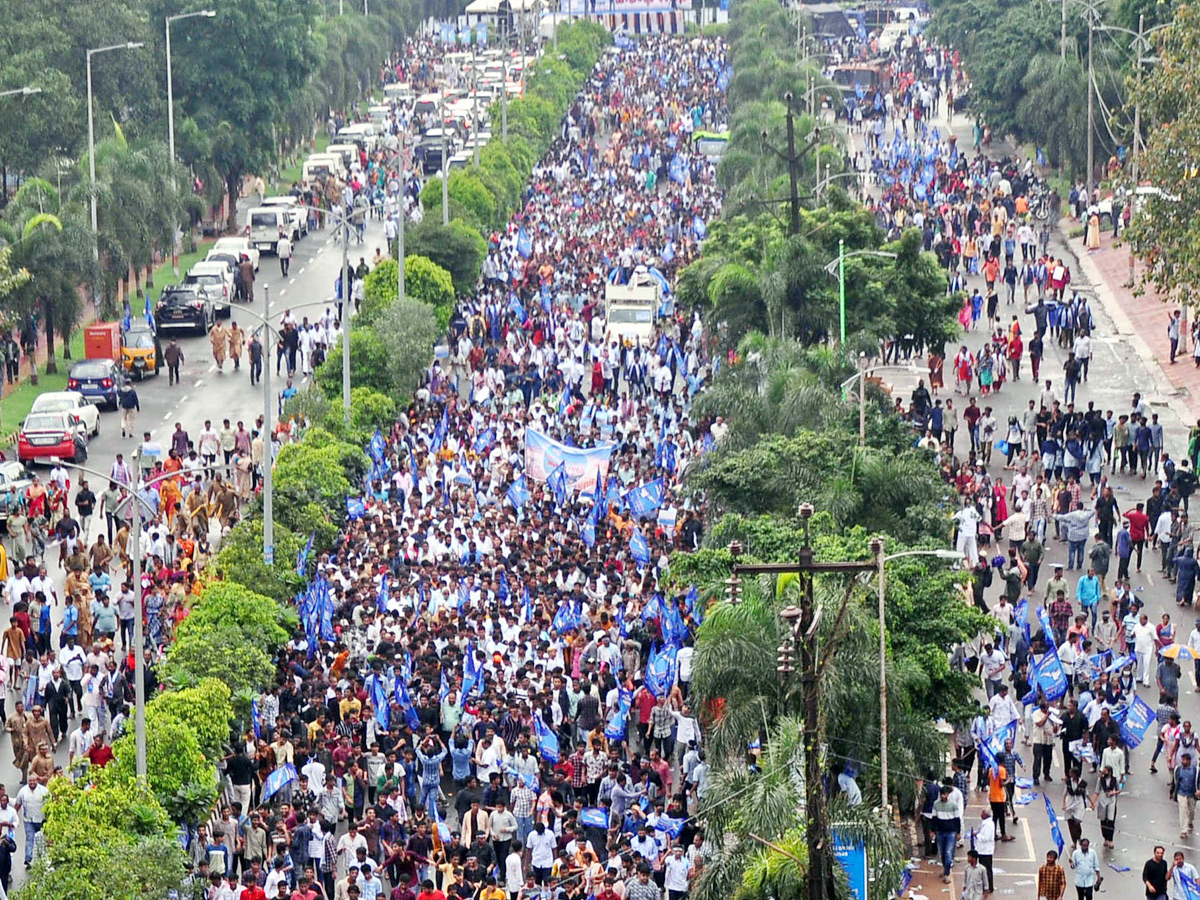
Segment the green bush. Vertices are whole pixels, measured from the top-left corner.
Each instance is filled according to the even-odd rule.
[[[236,583],[217,581],[206,586],[189,615],[177,628],[177,637],[182,637],[207,630],[212,627],[231,625],[241,630],[244,641],[271,654],[288,639],[291,631],[298,623],[295,613],[285,609],[269,597]]]
[[[473,291],[480,275],[486,251],[486,241],[478,231],[461,219],[452,219],[448,226],[442,226],[439,218],[427,217],[422,222],[406,232],[406,253],[424,256],[450,272],[456,295],[467,295]]]
[[[205,758],[196,735],[187,724],[161,708],[155,709],[147,707],[146,719],[147,780],[155,796],[176,822],[194,822],[211,808],[218,794],[215,763]],[[136,755],[134,734],[126,734],[113,744],[114,758],[102,772],[101,780],[111,783],[128,784],[136,782]]]
[[[162,693],[151,701],[147,708],[156,716],[165,714],[179,720],[191,728],[197,739],[200,749],[208,759],[215,760],[222,754],[230,736],[230,728],[233,718],[230,689],[224,682],[210,678],[204,678],[191,687]]]
[[[294,569],[298,553],[307,542],[308,534],[300,535],[292,532],[277,521],[274,528],[275,562],[269,566],[263,560],[263,527],[261,510],[241,520],[223,539],[221,548],[211,563],[212,569],[219,578],[247,586],[279,603],[287,603],[302,587],[304,580],[296,575]]]
[[[405,297],[428,303],[436,308],[452,307],[455,299],[453,279],[446,269],[426,257],[406,253],[405,266]],[[383,313],[398,297],[397,268],[395,259],[388,259],[377,265],[367,277],[364,284],[365,299],[355,323],[374,324]]]
[[[234,695],[248,689],[262,691],[275,671],[271,658],[263,649],[245,644],[241,630],[234,625],[219,625],[189,634],[176,640],[169,649],[162,675],[165,681],[174,687],[195,685],[206,678],[215,678],[224,682]]]

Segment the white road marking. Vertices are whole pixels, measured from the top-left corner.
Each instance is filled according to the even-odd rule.
[[[290,284],[294,284],[295,282],[295,277],[293,277],[289,279],[288,283]]]
[[[217,367],[215,363],[214,363],[209,366],[208,371],[209,375],[210,374],[216,371],[217,371]]]
[[[179,405],[183,405],[182,404],[187,402],[190,396],[186,394],[181,397],[179,401]]]
[[[281,288],[277,293],[281,296],[285,294],[286,294],[286,288]]]
[[[194,386],[198,388],[202,386],[204,382],[203,379],[200,379],[196,381]]]
[[[173,411],[170,411],[165,414],[164,413],[163,420],[165,421],[171,419],[173,415]]]
[[[301,267],[298,272],[298,274],[302,275],[305,271],[305,267]]]

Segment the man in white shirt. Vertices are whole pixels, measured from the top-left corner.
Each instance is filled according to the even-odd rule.
[[[48,797],[48,791],[44,785],[39,784],[38,776],[30,771],[27,783],[17,794],[15,808],[20,812],[24,826],[25,838],[24,859],[27,867],[31,864],[37,835],[41,832],[45,820],[44,805]]]
[[[956,551],[966,556],[971,568],[975,568],[978,558],[977,533],[980,516],[977,510],[965,499],[963,507],[954,514],[953,518],[958,524],[958,533],[956,543]]]
[[[984,650],[980,658],[987,696],[990,701],[999,691],[1003,674],[1008,665],[1007,656],[998,648],[989,643],[984,646]]]
[[[357,865],[357,851],[361,846],[365,851],[368,847],[365,836],[359,833],[356,824],[351,823],[346,834],[339,839],[337,846],[337,853],[344,871],[348,871],[351,864]]]
[[[689,887],[689,878],[691,871],[691,863],[683,855],[683,849],[680,844],[675,843],[670,854],[663,863],[664,883],[667,893],[668,900],[685,900]]]
[[[555,857],[557,842],[555,835],[545,827],[544,823],[539,820],[535,823],[533,831],[528,835],[527,843],[530,853],[530,864],[533,870],[534,877],[538,884],[544,885],[548,882]]]

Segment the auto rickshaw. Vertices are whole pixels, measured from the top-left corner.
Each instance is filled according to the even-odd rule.
[[[123,368],[136,379],[140,380],[150,374],[157,375],[162,365],[162,349],[156,332],[146,323],[136,322],[122,332],[122,344],[121,348]]]

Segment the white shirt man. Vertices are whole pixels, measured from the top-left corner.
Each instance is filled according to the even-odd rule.
[[[691,864],[683,855],[681,846],[676,844],[672,852],[663,863],[664,879],[664,886],[672,899],[681,894],[686,894],[689,888],[688,876],[691,870]]]

